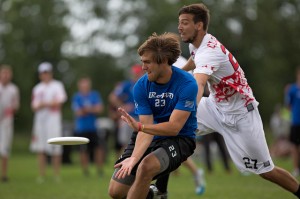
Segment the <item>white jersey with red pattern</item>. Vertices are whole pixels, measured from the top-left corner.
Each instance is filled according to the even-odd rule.
[[[274,164],[271,158],[266,141],[262,121],[257,107],[258,103],[255,99],[242,70],[238,63],[232,55],[216,38],[207,33],[198,49],[190,44],[190,50],[196,66],[194,70],[195,74],[199,73],[209,75],[208,84],[210,92],[209,97],[202,97],[197,109],[198,135],[216,132],[220,133],[223,137],[232,160],[240,171],[245,171],[252,172],[256,174],[262,174],[270,171],[274,168]]]
[[[203,73],[211,76],[208,80],[208,86],[210,93],[210,98],[218,108],[221,111],[225,113],[236,113],[247,112],[246,106],[250,103],[258,104],[253,95],[252,90],[248,84],[243,71],[239,65],[237,61],[233,56],[215,37],[210,34],[206,34],[202,41],[201,45],[197,49],[190,43],[189,49],[196,66],[193,74],[199,73]]]

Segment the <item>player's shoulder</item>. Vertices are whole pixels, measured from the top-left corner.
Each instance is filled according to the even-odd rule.
[[[146,74],[144,75],[138,79],[135,83],[135,85],[140,84],[147,84],[145,83],[149,82],[147,75]]]
[[[178,84],[178,87],[182,87],[182,88],[190,86],[197,86],[197,84],[195,78],[192,76],[193,75],[183,70],[173,66],[173,70],[175,74],[175,77],[171,79],[176,82],[174,83]]]
[[[296,91],[300,90],[297,84],[298,83],[294,83],[290,85],[289,90],[292,92],[298,92]]]
[[[55,89],[64,90],[64,85],[61,81],[57,80],[56,81],[55,79],[51,81],[50,84],[51,88]]]
[[[13,92],[18,94],[19,92],[19,88],[16,84],[12,83],[10,83],[11,89]]]
[[[194,77],[189,73],[177,67],[173,66],[172,65],[172,69],[176,76],[180,76],[180,78],[178,79],[185,80],[190,80],[194,81]]]
[[[8,84],[8,87],[10,90],[17,91],[19,90],[17,85],[11,82],[11,83]]]
[[[90,92],[92,97],[96,97],[100,96],[100,92],[96,90],[91,90]]]
[[[51,84],[55,85],[59,85],[60,86],[64,84],[59,80],[53,79],[51,82]]]
[[[219,52],[221,48],[221,44],[216,37],[210,34],[206,34],[204,37],[202,42],[199,48],[200,49],[202,50],[200,51],[202,54],[206,53],[210,54],[208,53],[214,53]]]
[[[33,88],[34,91],[39,90],[44,88],[44,83],[42,82],[40,82],[36,84]]]

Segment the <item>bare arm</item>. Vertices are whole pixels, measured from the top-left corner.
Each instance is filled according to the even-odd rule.
[[[147,124],[141,123],[143,124],[143,128],[142,130],[143,132],[151,135],[168,136],[176,136],[183,127],[187,120],[190,115],[190,112],[181,110],[174,109],[172,113],[168,122],[165,122],[157,124]]]
[[[195,77],[198,87],[197,102],[198,105],[203,95],[205,87],[206,84],[208,79],[209,79],[209,75],[199,73],[195,73],[197,74],[194,74],[194,79]]]
[[[182,68],[183,70],[188,71],[194,70],[196,66],[195,65],[193,59],[192,61],[192,57],[190,57],[187,62]]]
[[[151,135],[141,132],[139,132],[137,136],[134,150],[131,157],[133,157],[138,161],[140,160],[142,156],[150,145],[153,139],[153,135]],[[149,124],[153,124],[153,115],[142,115],[144,116],[140,116],[139,118],[142,123]]]
[[[153,136],[140,132],[137,136],[135,143],[134,149],[132,154],[131,157],[127,158],[113,167],[118,168],[120,168],[117,172],[115,176],[118,178],[123,178],[130,174],[133,168],[138,162],[142,157],[145,152],[150,145],[153,139]],[[153,116],[151,115],[143,115],[145,116],[140,116],[140,121],[147,123],[153,123]],[[132,119],[136,122],[133,118]]]
[[[177,109],[173,110],[168,122],[158,123],[160,124],[147,123],[143,123],[143,121],[139,122],[135,121],[123,108],[118,108],[119,112],[123,115],[120,117],[134,129],[136,130],[140,130],[139,133],[144,134],[146,133],[150,135],[171,136],[176,136],[182,128],[190,115],[190,112],[181,110],[177,110]]]

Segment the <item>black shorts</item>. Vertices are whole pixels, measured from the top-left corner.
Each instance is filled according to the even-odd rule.
[[[75,136],[80,137],[84,137],[89,139],[91,141],[88,144],[84,145],[79,145],[80,152],[81,151],[94,151],[95,148],[103,145],[103,140],[98,136],[97,132],[83,132],[79,133],[75,133]]]
[[[153,140],[152,142],[141,159],[135,166],[132,170],[131,175],[136,175],[136,173],[138,166],[143,158],[152,152],[159,148],[163,148],[167,152],[170,162],[169,160],[169,165],[167,169],[163,172],[154,177],[155,180],[158,176],[161,176],[171,172],[177,169],[181,164],[183,162],[190,156],[193,154],[196,147],[196,144],[195,139],[187,137],[175,136],[177,137],[171,137],[164,139],[157,140]],[[116,164],[131,156],[135,145],[135,142],[137,134],[138,133],[134,132],[129,143],[125,149],[123,154],[121,156],[116,162],[115,164]]]
[[[298,146],[299,144],[300,146],[300,125],[292,125],[290,131],[290,142]]]

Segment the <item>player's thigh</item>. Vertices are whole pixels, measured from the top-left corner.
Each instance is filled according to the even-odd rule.
[[[196,146],[195,141],[195,139],[191,138],[184,137],[180,137],[176,136],[178,137],[171,137],[173,138],[163,140],[158,142],[155,147],[160,147],[153,152],[152,153],[159,159],[161,168],[158,175],[157,175],[153,178],[155,179],[160,176],[162,176],[175,170],[185,161],[187,160],[187,158],[193,154]],[[161,152],[164,151],[164,153]]]
[[[259,113],[257,109],[252,111],[245,114],[241,119],[237,121],[236,126],[236,130],[226,126],[223,127],[223,132],[222,134],[226,143],[226,145],[233,161],[240,171],[247,171],[258,174],[264,173],[270,171],[275,167],[269,153],[269,150],[266,141],[262,122]]]
[[[217,132],[217,129],[221,129],[222,127],[218,118],[217,111],[215,107],[209,102],[208,98],[205,97],[204,99],[203,97],[198,105],[197,112],[196,117],[197,115],[197,120],[198,126],[197,131],[197,135],[203,135],[208,134],[213,132]]]

